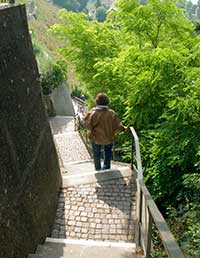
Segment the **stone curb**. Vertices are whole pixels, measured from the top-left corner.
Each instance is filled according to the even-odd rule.
[[[113,179],[118,179],[126,177],[130,177],[132,174],[132,170],[127,167],[122,167],[119,169],[114,169],[99,171],[100,172],[94,171],[90,171],[87,173],[75,175],[71,175],[67,176],[63,175],[62,178],[63,182],[62,183],[62,188],[65,188],[73,186],[88,184],[101,182],[106,181],[115,180]]]

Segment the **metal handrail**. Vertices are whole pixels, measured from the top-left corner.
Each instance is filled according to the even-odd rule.
[[[72,96],[72,100],[73,99],[81,103],[81,104],[85,104],[85,101],[78,97],[74,96]]]
[[[152,226],[153,221],[158,231],[163,245],[168,257],[173,258],[185,258],[181,250],[169,228],[165,220],[162,215],[158,209],[149,192],[143,180],[142,166],[140,150],[139,139],[135,130],[132,126],[130,128],[132,139],[131,163],[131,167],[135,169],[137,173],[137,203],[136,207],[137,207],[136,213],[137,219],[137,237],[136,242],[143,250],[146,258],[151,258],[152,246]],[[133,156],[134,148],[134,142],[135,144],[136,156],[137,168],[134,168],[133,164],[134,160]]]
[[[137,167],[138,175],[138,179],[143,179],[143,173],[142,168],[141,157],[140,150],[139,139],[135,130],[133,127],[130,127],[130,129],[132,137],[132,141],[131,158],[131,167],[133,170],[133,151],[134,153],[133,144],[133,139],[134,139],[136,151],[136,157]]]

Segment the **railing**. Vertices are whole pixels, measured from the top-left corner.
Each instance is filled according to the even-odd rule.
[[[166,253],[168,257],[173,258],[185,258],[181,250],[173,236],[170,230],[163,217],[159,211],[157,207],[145,185],[143,179],[141,157],[140,152],[139,139],[133,127],[130,127],[132,138],[131,164],[132,169],[136,170],[137,174],[137,203],[136,207],[137,225],[137,231],[136,242],[143,250],[146,258],[152,258],[151,254],[153,250],[153,246],[152,242],[153,240],[152,235],[153,233],[152,228],[153,223],[157,229],[162,243],[164,247]],[[137,167],[135,168],[133,164],[134,162],[134,145],[135,143],[136,157],[136,161]]]
[[[80,98],[79,98],[75,96],[73,96],[72,99],[74,102],[76,106],[75,109],[76,107],[76,114],[80,113],[84,113],[87,112],[87,107],[85,101]]]
[[[83,129],[81,125],[81,118],[80,114],[82,114],[83,115],[86,111],[87,113],[87,107],[85,101],[75,96],[73,96],[72,99],[74,104],[75,114],[74,118],[75,122],[75,131],[76,131],[82,128]]]
[[[75,122],[75,131],[78,131],[80,136],[86,147],[91,157],[92,157],[92,151],[90,141],[87,134],[87,130],[83,127],[80,116],[78,115],[80,114],[76,114],[74,118]]]

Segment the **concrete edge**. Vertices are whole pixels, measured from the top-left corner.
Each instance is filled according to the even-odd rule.
[[[76,116],[65,116],[57,115],[53,117],[50,117],[47,119],[52,120],[59,118],[57,119],[72,119]]]
[[[93,159],[84,159],[86,160],[72,161],[64,163],[64,169],[65,167],[65,166],[72,165],[80,164],[89,162],[93,162]]]
[[[132,175],[132,171],[130,168],[126,167],[122,167],[119,169],[115,169],[105,170],[97,172],[98,171],[93,171],[86,173],[83,174],[83,173],[76,175],[62,175],[62,188],[67,188],[67,187],[80,185],[96,183],[118,179],[131,176]]]
[[[127,248],[131,248],[136,249],[136,243],[117,242],[115,242],[100,241],[90,240],[82,240],[68,239],[50,238],[46,238],[45,244],[46,243],[64,244],[66,245],[71,244],[76,245],[93,246],[110,247]]]
[[[96,176],[102,175],[104,178],[108,173],[112,175],[113,173],[117,173],[118,172],[123,173],[119,176],[124,177],[122,176],[127,174],[127,171],[129,175],[129,172],[132,172],[128,170],[130,169],[126,167],[121,167],[120,169],[116,169],[112,168],[114,169],[101,170],[99,171],[91,170],[87,173],[83,173],[72,175],[74,174],[68,175],[63,175],[63,178],[80,178],[91,175],[98,175]],[[107,180],[107,177],[106,178]]]

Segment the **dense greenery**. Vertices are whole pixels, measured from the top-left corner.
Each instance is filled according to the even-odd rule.
[[[52,31],[65,41],[66,45],[60,51],[63,56],[73,64],[80,81],[85,84],[85,91],[93,98],[97,92],[106,92],[112,99],[111,105],[123,119],[125,124],[133,124],[139,134],[141,141],[145,179],[151,192],[161,209],[168,215],[169,221],[181,244],[186,257],[200,257],[200,234],[199,229],[200,219],[199,186],[200,176],[199,172],[200,162],[200,93],[199,89],[200,77],[200,40],[193,25],[186,17],[181,9],[177,7],[175,2],[171,0],[150,0],[146,5],[142,5],[136,0],[119,0],[117,4],[118,10],[111,13],[105,23],[89,22],[85,14],[76,14],[64,11],[60,13],[62,23],[53,26]],[[185,222],[185,226],[181,226],[181,221]],[[172,224],[173,219],[178,223]]]

